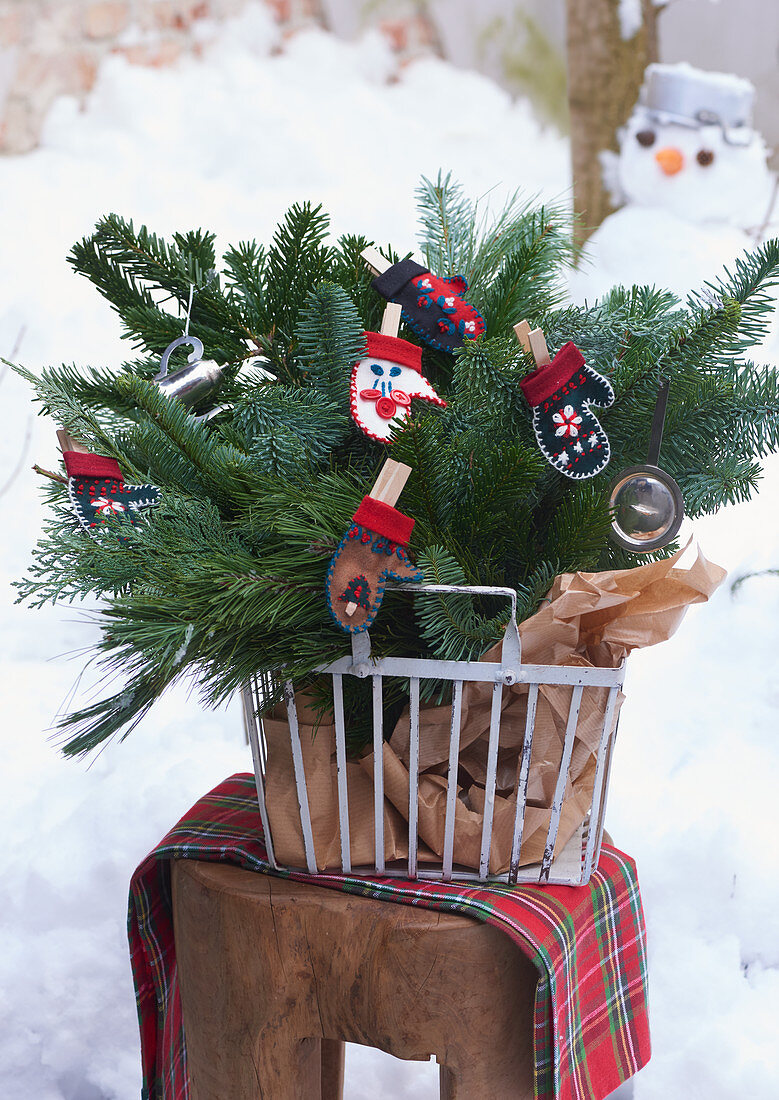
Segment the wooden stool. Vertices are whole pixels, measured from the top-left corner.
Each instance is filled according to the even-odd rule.
[[[401,1059],[428,1060],[433,1053],[440,1065],[440,1097],[456,1100],[533,1100],[533,1008],[537,971],[505,933],[471,918],[361,897],[231,867],[182,859],[174,862],[172,872],[175,942],[193,1100],[340,1100],[343,1094],[344,1040],[374,1046]]]

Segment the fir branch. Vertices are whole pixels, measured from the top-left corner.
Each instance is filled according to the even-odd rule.
[[[693,518],[716,510],[722,505],[748,501],[757,488],[762,472],[758,463],[736,456],[725,455],[706,464],[694,472],[679,475],[679,482],[683,495],[687,514]]]
[[[329,462],[331,450],[347,435],[350,425],[347,413],[339,411],[323,392],[276,384],[263,387],[258,391],[244,396],[235,406],[232,427],[238,438],[248,444],[248,452],[256,459],[260,469],[280,478],[292,476],[301,469],[309,469],[313,475],[316,466]]]
[[[266,258],[265,248],[253,241],[239,243],[236,247],[228,248],[223,257],[226,269],[225,275],[228,287],[228,294],[232,303],[237,306],[246,318],[248,326],[256,333],[266,333],[271,329],[272,321],[268,314],[265,296],[265,280]]]
[[[435,183],[423,177],[416,191],[417,205],[422,231],[421,247],[429,270],[444,276],[459,274],[468,279],[472,259],[476,226],[476,211],[460,185],[452,181],[451,172],[444,176],[439,172]]]
[[[75,270],[92,281],[122,317],[125,336],[136,346],[161,354],[170,342],[182,334],[185,326],[184,318],[192,286],[197,290],[192,301],[190,331],[202,339],[212,358],[221,363],[228,363],[240,358],[245,350],[244,336],[250,335],[229,298],[220,292],[218,279],[214,278],[214,234],[197,230],[173,235],[173,243],[169,244],[143,226],[137,232],[132,222],[112,213],[98,222],[94,234],[75,244],[68,258]],[[154,295],[155,291],[163,291],[178,302],[179,317],[164,313]]]
[[[266,257],[266,283],[265,298],[268,315],[272,320],[278,366],[284,375],[294,377],[294,365],[288,355],[300,312],[311,290],[327,279],[329,266],[333,256],[332,249],[324,244],[329,226],[329,219],[320,206],[313,207],[310,203],[294,204],[276,231]]]
[[[291,208],[267,249],[248,241],[224,252],[225,276],[212,278],[214,235],[200,230],[164,240],[112,214],[72,252],[71,263],[100,289],[121,316],[124,332],[145,354],[118,370],[48,367],[39,378],[20,370],[35,388],[37,403],[97,453],[116,458],[127,480],[159,484],[163,499],[124,539],[90,538],[76,523],[58,474],[44,487],[50,513],[18,597],[31,603],[99,597],[105,600],[98,653],[107,676],[125,676],[127,687],[71,716],[61,725],[69,753],[80,753],[132,729],[167,686],[191,674],[207,705],[215,705],[255,673],[289,677],[316,690],[321,665],[348,652],[349,638],[333,626],[322,595],[328,562],[388,452],[353,427],[347,406],[350,370],[362,351],[362,330],[378,328],[383,303],[359,254],[367,242],[357,235],[327,243],[328,220],[319,208],[306,204]],[[662,464],[679,480],[691,516],[749,497],[761,476],[757,459],[779,447],[779,379],[775,370],[744,362],[746,348],[764,330],[779,268],[779,245],[772,241],[681,307],[671,294],[651,288],[617,288],[593,306],[559,306],[560,272],[573,256],[567,214],[513,197],[494,217],[484,202],[471,202],[449,176],[419,187],[423,248],[431,270],[470,279],[469,299],[486,314],[490,337],[467,343],[455,358],[424,348],[424,371],[449,404],[445,410],[418,403],[391,443],[391,456],[412,466],[401,508],[416,519],[411,551],[430,581],[486,583],[516,588],[520,618],[531,615],[559,572],[622,566],[669,556],[671,546],[639,559],[609,542],[608,475],[573,484],[550,467],[537,448],[520,382],[530,367],[509,329],[522,314],[543,327],[552,352],[571,339],[615,387],[616,403],[599,413],[612,445],[612,470],[644,460],[659,378],[671,379]],[[390,591],[371,632],[373,653],[474,657],[499,638],[507,617],[503,605],[446,598],[417,599],[410,615],[407,595]],[[151,382],[164,346],[182,331],[191,283],[196,283],[190,330],[205,341],[207,355],[226,365],[218,400],[229,405],[215,420],[200,422]],[[358,740],[367,733],[364,685],[355,685],[346,699]],[[399,683],[388,703],[388,730],[405,703]],[[257,352],[261,368],[237,368]]]
[[[69,368],[63,366],[61,370],[45,369],[39,378],[23,367],[15,367],[16,372],[31,384],[35,392],[33,400],[41,405],[40,412],[49,416],[95,453],[116,459],[122,467],[122,472],[128,481],[142,481],[142,474],[116,446],[112,426],[113,417],[104,410],[96,411],[80,402],[69,382]]]
[[[67,479],[61,475],[45,469],[36,464],[34,464],[31,468],[41,476],[44,476],[52,480],[62,484],[67,484]]]
[[[308,294],[297,325],[296,334],[299,344],[298,353],[313,382],[344,415],[348,415],[351,371],[353,366],[365,353],[365,341],[363,325],[353,303],[344,289],[331,282],[324,282],[311,290]]]
[[[564,290],[560,277],[561,269],[573,262],[576,256],[571,230],[570,216],[560,207],[533,208],[532,200],[523,200],[516,191],[495,217],[466,198],[460,185],[440,173],[434,183],[423,177],[416,194],[422,233],[421,247],[430,269],[440,275],[463,275],[470,287],[469,299],[486,314],[489,333],[501,333],[525,313],[533,314],[550,308],[562,298]]]
[[[544,558],[554,558],[563,572],[591,571],[596,568],[598,559],[611,527],[611,512],[609,507],[607,486],[597,479],[575,482],[566,488],[550,522],[544,538]]]
[[[475,598],[470,595],[429,594],[419,596],[415,601],[415,613],[422,635],[436,658],[443,660],[468,660],[477,658],[492,644],[501,638],[509,618],[504,609],[489,619],[475,611]],[[440,546],[429,546],[418,558],[417,562],[424,574],[427,583],[445,585],[465,585],[475,581],[467,579],[459,563],[447,550]]]

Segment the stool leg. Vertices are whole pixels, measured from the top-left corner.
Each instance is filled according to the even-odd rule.
[[[173,905],[177,964],[192,1100],[320,1100],[322,1054],[319,1038],[306,1037],[310,1014],[301,1009],[310,993],[310,981],[286,973],[276,953],[256,951],[256,944],[273,940],[273,913],[269,907],[260,908],[255,921],[247,920],[252,902],[208,886],[197,879],[197,871],[176,865],[172,869]]]
[[[187,1030],[188,1065],[191,1099],[196,1100],[318,1100],[321,1094],[321,1061],[320,1040],[311,1038],[298,1039],[285,1033],[265,1034],[250,1043],[251,1049],[247,1049],[245,1033],[242,1037],[220,1034],[217,1044],[205,1040],[191,1022]]]
[[[335,1040],[321,1039],[321,1100],[343,1100],[345,1061],[345,1043]]]
[[[533,1100],[535,1094],[532,1076],[528,1071],[526,1063],[518,1062],[512,1066],[491,1063],[489,1052],[484,1052],[481,1059],[476,1058],[463,1068],[453,1068],[443,1065],[439,1065],[439,1100],[484,1100],[488,1097],[492,1100]]]
[[[322,1058],[320,1040],[312,1038],[296,1039],[284,1030],[274,1035],[267,1034],[261,1035],[256,1050],[256,1079],[253,1092],[246,1094],[228,1089],[222,1092],[217,1100],[225,1100],[229,1097],[251,1100],[299,1100],[318,1100],[321,1094],[321,1064]]]

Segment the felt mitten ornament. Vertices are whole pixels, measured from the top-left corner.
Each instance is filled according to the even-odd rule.
[[[607,380],[586,364],[582,354],[573,342],[566,343],[550,362],[542,333],[539,341],[530,344],[539,366],[519,383],[533,411],[533,427],[540,449],[553,467],[572,479],[582,479],[594,476],[604,469],[610,459],[610,445],[604,429],[588,406],[607,407],[614,402],[614,391]],[[529,335],[535,337],[539,329]]]
[[[366,435],[379,442],[390,442],[393,424],[408,418],[412,399],[425,400],[446,408],[446,402],[442,400],[422,373],[421,348],[402,339],[382,333],[366,332],[367,355],[353,366],[350,387],[350,406],[352,417]]]
[[[365,496],[354,515],[350,526],[332,558],[328,569],[326,587],[328,608],[338,627],[350,633],[358,633],[367,629],[373,622],[381,604],[387,580],[419,583],[424,579],[422,573],[409,559],[406,549],[415,521],[398,510],[385,499],[396,500],[410,468],[389,459],[370,495]]]
[[[432,347],[449,352],[461,347],[466,340],[475,338],[485,333],[485,323],[480,313],[464,299],[469,285],[461,275],[444,278],[437,276],[413,260],[407,259],[391,265],[372,247],[361,253],[369,265],[380,274],[372,282],[373,288],[387,300],[401,304],[403,319],[413,331]]]
[[[118,463],[114,459],[91,454],[83,450],[67,449],[73,443],[68,437],[64,444],[63,457],[68,478],[68,493],[80,525],[95,538],[101,530],[113,529],[120,541],[127,541],[121,533],[121,524],[116,522],[118,517],[135,525],[139,511],[157,504],[160,499],[160,490],[151,485],[125,485]]]

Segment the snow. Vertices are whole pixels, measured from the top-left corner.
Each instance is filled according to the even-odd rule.
[[[641,0],[619,0],[618,14],[621,36],[624,41],[628,41],[636,35],[643,25],[643,17]]]
[[[766,224],[773,226],[775,200],[774,179],[767,166],[767,150],[761,134],[753,132],[747,144],[732,144],[717,125],[696,126],[660,121],[640,102],[619,134],[619,153],[601,152],[603,178],[615,204],[622,207],[604,221],[590,238],[587,258],[570,280],[570,292],[575,301],[593,300],[617,283],[666,286],[682,298],[711,279],[714,272],[728,265],[763,236]],[[721,105],[716,97],[720,92],[744,98],[754,90],[748,80],[728,74],[704,72],[681,62],[673,66],[653,65],[650,69],[678,80],[684,77],[694,84],[699,101]],[[703,151],[708,155],[704,164],[697,159]],[[706,100],[707,89],[716,99]]]
[[[665,286],[681,297],[699,288],[724,266],[728,266],[751,245],[750,239],[743,231],[732,225],[701,226],[689,223],[669,210],[633,205],[627,205],[608,217],[589,240],[589,256],[568,281],[573,299],[594,301],[616,283]]]
[[[201,225],[217,230],[220,244],[255,236],[264,240],[291,201],[313,197],[333,213],[335,227],[414,246],[413,190],[420,175],[450,167],[473,195],[522,189],[554,199],[569,189],[567,144],[536,124],[526,103],[514,103],[489,80],[436,61],[419,61],[389,85],[390,58],[378,37],[346,45],[315,31],[294,37],[276,54],[275,31],[260,7],[227,27],[201,62],[185,61],[172,71],[135,70],[116,58],[106,64],[85,112],[65,98],[53,108],[39,152],[0,161],[0,354],[8,355],[24,326],[18,359],[36,370],[49,363],[119,364],[128,354],[114,315],[86,280],[75,278],[63,259],[72,243],[110,209],[164,233]],[[31,416],[28,391],[16,375],[1,374],[0,489],[23,454],[22,472],[0,498],[5,533],[0,550],[0,610],[3,785],[0,803],[4,895],[0,965],[0,1094],[7,1100],[132,1100],[141,1088],[137,1026],[124,927],[127,885],[136,864],[197,797],[229,773],[251,769],[237,706],[203,713],[183,688],[165,697],[124,743],[112,745],[89,763],[62,760],[48,737],[56,713],[75,689],[83,701],[95,679],[93,670],[76,686],[84,650],[96,638],[82,608],[33,610],[12,604],[11,580],[22,573],[42,519],[37,480],[29,465],[57,466],[53,425]],[[779,953],[775,932],[779,887],[777,847],[779,579],[748,580],[734,599],[726,585],[708,605],[693,609],[672,642],[632,657],[611,786],[607,824],[616,841],[637,858],[649,932],[653,1060],[621,1094],[640,1100],[773,1100],[779,1075]],[[775,506],[779,461],[770,460],[758,499],[694,525],[706,553],[736,574],[779,564],[779,520]],[[347,1098],[361,1100],[435,1095],[435,1065],[403,1062],[353,1046],[347,1060]],[[642,256],[657,282],[673,283],[680,260],[654,223],[646,221]],[[608,276],[638,261],[632,237],[602,265]],[[457,107],[430,124],[428,103]],[[700,268],[709,277],[720,253],[710,247]],[[596,241],[589,278],[603,280]]]

